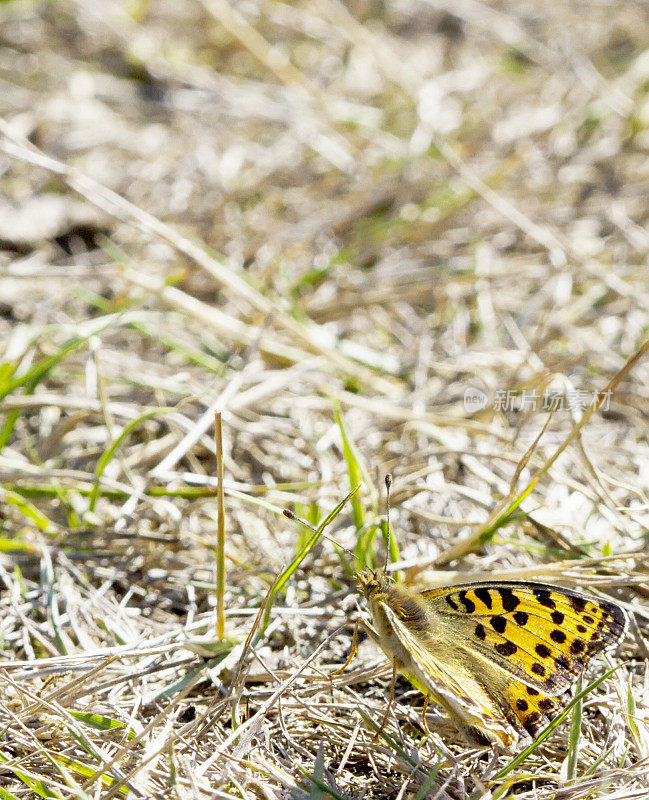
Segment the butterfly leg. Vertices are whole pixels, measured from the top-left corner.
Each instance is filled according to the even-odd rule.
[[[396,660],[393,659],[392,664],[392,678],[390,688],[390,699],[379,728],[375,735],[374,740],[378,739],[382,731],[385,726],[392,706],[395,700],[396,692],[396,683],[397,667]]]
[[[430,700],[430,695],[426,694],[425,696],[424,703],[422,711],[422,725],[424,732],[428,735],[432,735],[427,725],[426,720],[426,713]]]
[[[329,674],[330,679],[345,671],[357,653],[358,625],[357,621],[354,626],[353,635],[352,645],[350,653],[344,664],[339,668]]]

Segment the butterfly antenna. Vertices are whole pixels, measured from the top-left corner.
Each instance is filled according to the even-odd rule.
[[[391,536],[390,513],[390,492],[392,484],[392,477],[391,473],[387,473],[385,477],[385,481],[387,496],[387,538],[385,559],[383,572],[386,573],[391,549]]]

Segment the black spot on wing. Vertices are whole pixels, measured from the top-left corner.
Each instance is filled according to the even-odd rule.
[[[485,587],[478,587],[474,592],[475,596],[489,609],[493,608],[492,607],[492,600],[490,591]]]
[[[507,621],[504,617],[499,615],[496,615],[491,618],[490,623],[494,630],[502,635],[506,629]]]
[[[517,652],[518,648],[513,642],[505,640],[504,642],[496,644],[494,648],[499,654],[505,656],[509,656],[513,655]]]
[[[604,616],[597,625],[597,629],[598,633],[610,634],[616,626],[614,621],[611,621],[608,617]]]
[[[551,657],[552,653],[551,649],[546,645],[541,643],[535,646],[535,652],[541,657],[545,659]]]
[[[557,611],[552,611],[551,618],[554,624],[558,625],[562,625],[565,619],[565,615],[561,612]]]
[[[482,624],[478,623],[476,626],[475,631],[475,635],[478,639],[483,640],[485,640],[486,636],[486,632],[484,627]]]
[[[575,655],[582,653],[585,649],[585,645],[583,641],[579,639],[577,639],[571,643],[570,648],[571,653]]]
[[[523,721],[525,727],[533,736],[536,731],[539,725],[543,718],[543,716],[539,711],[534,711],[526,717]]]
[[[552,599],[550,590],[543,588],[535,589],[534,593],[536,600],[542,605],[548,608],[556,609],[555,601]]]
[[[529,618],[529,613],[521,611],[516,611],[513,616],[514,620],[518,625],[523,626],[527,625]]]
[[[545,676],[545,667],[541,664],[535,661],[531,666],[531,671],[535,674],[541,677]]]
[[[467,596],[467,590],[463,590],[459,592],[458,597],[460,601],[465,607],[466,612],[470,614],[474,613],[476,608],[474,601]]]
[[[613,630],[618,638],[622,636],[627,626],[627,618],[623,609],[616,604],[602,601],[602,605],[606,612],[608,618],[610,618],[612,632]]]
[[[502,604],[504,610],[510,612],[515,610],[521,602],[511,589],[507,588],[497,588],[500,595]]]
[[[578,595],[574,595],[570,594],[572,595],[568,595],[569,601],[573,609],[579,613],[583,612],[586,606],[586,599]]]
[[[565,643],[566,639],[566,635],[562,630],[558,629],[553,629],[550,634],[550,639],[556,643],[561,644]]]
[[[453,610],[457,611],[460,609],[459,608],[454,599],[452,594],[448,594],[444,596],[447,603]]]
[[[527,711],[529,706],[526,700],[524,699],[518,699],[516,702],[516,706],[518,710],[523,712]]]

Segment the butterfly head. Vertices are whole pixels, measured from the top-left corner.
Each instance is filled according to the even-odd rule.
[[[360,586],[363,593],[368,600],[380,600],[386,598],[388,594],[390,585],[394,581],[384,573],[368,569],[364,569],[357,572],[355,576]]]

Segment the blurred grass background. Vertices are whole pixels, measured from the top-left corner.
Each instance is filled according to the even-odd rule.
[[[565,798],[647,796],[647,523],[649,370],[637,362],[505,526],[492,516],[543,468],[600,392],[646,340],[649,324],[649,10],[644,2],[525,2],[193,0],[184,3],[8,0],[0,4],[0,616],[3,687],[0,703],[0,792],[3,797],[471,798],[478,797]],[[403,575],[439,584],[502,577],[547,580],[609,594],[636,615],[622,652],[626,666],[584,700],[583,710],[505,778],[508,755],[467,749],[444,717],[429,718],[430,738],[419,727],[421,696],[399,681],[396,708],[381,738],[373,738],[385,708],[389,668],[369,643],[344,673],[327,678],[345,660],[357,611],[348,557],[281,516],[285,506],[317,527],[359,483],[326,532],[369,562],[382,559],[383,474],[394,473],[393,522]],[[226,511],[226,640],[216,637],[215,551],[217,516],[214,410],[223,410]],[[548,420],[549,407],[556,409],[532,456],[524,457]]]

